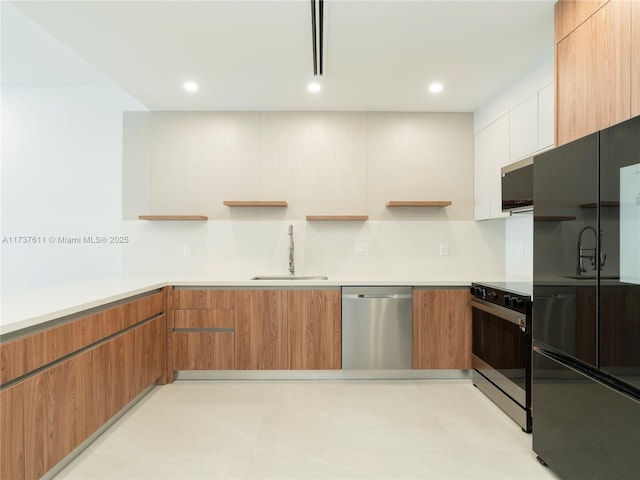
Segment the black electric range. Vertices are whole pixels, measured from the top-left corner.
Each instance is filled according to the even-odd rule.
[[[526,282],[495,282],[475,283],[471,284],[472,328],[473,383],[487,396],[520,425],[523,431],[530,433],[532,428],[531,409],[531,369],[532,347],[531,329],[532,307],[532,285]]]

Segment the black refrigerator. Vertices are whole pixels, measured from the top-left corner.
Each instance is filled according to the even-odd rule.
[[[532,394],[533,448],[539,459],[564,480],[607,479],[640,479],[640,116],[630,120],[536,156],[534,160],[534,194],[533,365]]]

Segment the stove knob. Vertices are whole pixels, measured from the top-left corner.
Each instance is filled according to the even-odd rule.
[[[485,288],[481,288],[480,291],[480,295],[481,293],[482,298],[486,298],[487,294],[487,293]]]
[[[512,297],[508,295],[504,295],[503,300],[503,302],[505,306],[509,306],[511,305]]]
[[[497,292],[491,291],[486,295],[491,299],[496,299],[498,296]]]
[[[517,308],[524,308],[525,306],[525,300],[522,298],[518,298],[516,304]]]
[[[472,286],[470,288],[470,293],[473,295],[475,295],[476,287]]]

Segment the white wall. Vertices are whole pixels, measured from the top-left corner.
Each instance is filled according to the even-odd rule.
[[[70,65],[79,65],[77,72],[85,72],[91,69],[81,59],[70,54],[66,48],[8,5],[3,5],[3,27],[11,25],[14,30],[3,28],[3,55],[16,47],[16,35],[28,35],[30,54],[22,58],[21,71],[11,70],[12,63],[3,64],[2,105],[2,178],[1,207],[2,257],[2,291],[6,292],[107,275],[120,274],[122,253],[120,245],[59,243],[59,237],[118,235],[121,231],[122,125],[122,111],[143,108],[140,104],[95,71],[82,78],[82,83],[74,83],[69,71]],[[29,62],[38,62],[37,50],[40,46],[46,54],[45,63],[31,69],[25,65]],[[65,71],[62,77],[48,67],[55,68],[57,54],[64,58]],[[35,236],[39,244],[18,243],[25,236]],[[37,72],[37,77],[30,77],[28,72]],[[63,84],[52,84],[56,81],[64,80]],[[18,25],[25,27],[17,32]]]
[[[122,110],[137,106],[133,101],[113,86],[52,86],[48,87],[4,87],[2,98],[2,237],[10,239],[2,244],[2,287],[5,292],[106,275],[119,274],[121,270],[121,247],[115,244],[61,244],[59,237],[120,235],[121,229],[121,162]],[[13,243],[12,237],[37,236],[42,243],[30,245]]]

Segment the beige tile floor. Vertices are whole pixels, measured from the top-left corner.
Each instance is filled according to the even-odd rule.
[[[531,449],[531,438],[466,380],[350,381],[182,381],[156,388],[54,478],[59,479],[419,479],[556,479],[554,475],[538,463]]]

